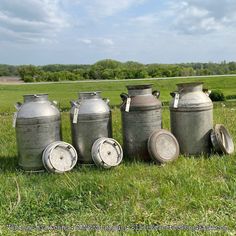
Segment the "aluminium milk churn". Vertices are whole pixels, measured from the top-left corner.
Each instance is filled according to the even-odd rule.
[[[170,110],[171,130],[174,135],[177,139],[179,143],[181,153],[188,155],[188,154],[193,155],[206,154],[210,153],[211,146],[210,139],[210,134],[213,127],[213,104],[210,98],[202,91],[203,87],[203,83],[197,82],[193,83],[185,83],[177,84],[178,91],[170,94],[173,98],[170,104]]]
[[[18,163],[21,168],[25,170],[33,171],[39,170],[43,170],[44,168],[42,160],[42,154],[44,150],[50,143],[61,140],[61,122],[60,113],[54,103],[49,101],[47,94],[37,94],[33,95],[24,95],[24,104],[17,103],[16,107],[18,111],[15,116],[15,121],[16,137],[18,152]]]
[[[133,85],[131,86],[127,86],[128,94],[124,93],[120,95],[123,102],[121,105],[122,131],[123,131],[123,144],[124,154],[127,158],[132,159],[136,158],[140,160],[151,160],[151,159],[148,153],[147,144],[148,139],[152,132],[155,130],[161,129],[162,125],[161,112],[161,103],[158,99],[161,92],[155,91],[152,92],[152,85]]]
[[[98,92],[80,92],[78,101],[71,102],[72,107],[70,113],[71,126],[72,138],[72,143],[78,153],[78,162],[85,164],[94,164],[91,154],[91,150],[94,142],[99,138],[104,137],[112,137],[112,130],[111,111],[109,105],[108,106],[109,100],[107,99],[102,99],[100,95],[102,93],[97,91]]]

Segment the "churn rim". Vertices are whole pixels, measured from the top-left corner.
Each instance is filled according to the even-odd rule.
[[[145,89],[152,88],[153,84],[145,84],[141,85],[128,85],[125,87],[129,90],[141,89]]]
[[[184,83],[180,83],[176,84],[177,86],[186,85],[202,85],[205,83],[203,82],[188,82]]]
[[[85,94],[98,93],[102,93],[102,91],[81,91],[83,92],[79,92],[79,94]]]
[[[50,94],[46,93],[37,93],[35,94],[24,94],[23,97],[28,96],[42,96],[47,95],[47,96]]]

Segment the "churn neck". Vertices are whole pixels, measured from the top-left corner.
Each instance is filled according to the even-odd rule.
[[[31,102],[44,101],[48,101],[48,94],[30,94],[26,95],[23,95],[24,99],[24,103]]]
[[[197,82],[193,83],[183,83],[177,84],[178,90],[180,92],[193,92],[202,91],[203,87],[203,83],[201,82]]]
[[[96,91],[92,92],[80,92],[79,95],[79,99],[94,99],[101,98],[101,92],[99,91]]]
[[[152,94],[152,84],[149,84],[145,85],[132,85],[126,86],[128,90],[128,94],[131,96],[142,95],[148,95]]]

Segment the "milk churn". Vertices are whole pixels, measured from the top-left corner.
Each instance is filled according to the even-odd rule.
[[[148,139],[152,132],[155,130],[161,129],[162,125],[161,112],[161,103],[158,99],[161,92],[156,91],[152,92],[152,85],[133,85],[131,86],[127,86],[128,94],[124,93],[120,95],[123,102],[121,105],[122,129],[123,131],[123,144],[124,154],[127,158],[132,159],[149,160],[151,159],[148,153],[147,144]]]
[[[17,103],[16,107],[18,111],[15,117],[14,125],[16,129],[16,136],[18,152],[19,160],[18,158],[18,163],[21,168],[25,170],[40,170],[44,168],[42,161],[42,154],[45,148],[52,142],[61,140],[61,124],[60,113],[59,111],[53,102],[48,101],[48,94],[36,94],[34,95],[24,95],[24,104]]]
[[[193,83],[185,83],[177,84],[178,91],[170,94],[173,98],[170,104],[170,108],[171,130],[174,135],[177,139],[179,143],[181,153],[188,155],[188,154],[192,155],[205,154],[209,153],[211,148],[210,135],[211,131],[213,127],[213,104],[210,98],[202,91],[203,87],[203,83],[197,82]]]
[[[112,137],[111,111],[109,107],[109,99],[102,99],[100,95],[102,92],[80,92],[78,101],[71,102],[72,107],[70,113],[71,126],[72,138],[72,143],[78,153],[78,162],[85,164],[94,164],[93,160],[91,156],[91,151],[93,143],[99,138],[104,137]]]

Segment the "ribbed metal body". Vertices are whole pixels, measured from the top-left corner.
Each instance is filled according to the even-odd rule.
[[[70,113],[72,140],[73,145],[78,153],[78,162],[85,164],[94,164],[91,155],[91,149],[93,144],[98,138],[105,137],[112,137],[112,130],[111,111],[108,104],[109,100],[103,100],[100,95],[100,92],[80,92],[78,101],[72,103],[72,107]]]
[[[201,83],[184,83],[182,84],[178,84],[178,91],[173,93],[172,94],[173,98],[170,104],[170,110],[171,130],[174,135],[179,143],[181,153],[187,155],[193,155],[206,154],[210,153],[211,147],[210,136],[211,130],[213,127],[213,104],[210,98],[206,94],[202,92],[203,84]],[[179,98],[178,102],[176,104],[176,94],[178,94]]]
[[[40,170],[44,169],[42,161],[42,154],[44,149],[52,142],[61,140],[61,122],[60,113],[56,106],[52,102],[48,101],[48,94],[40,94],[38,95],[24,95],[24,103],[22,106],[18,106],[18,109],[16,121],[16,136],[18,152],[18,163],[21,168],[25,170]]]
[[[123,142],[124,156],[130,159],[149,160],[151,159],[148,152],[147,146],[147,142],[149,137],[154,130],[161,129],[162,125],[161,112],[161,102],[157,98],[160,94],[156,91],[152,92],[152,85],[136,85],[134,86],[127,86],[128,94],[120,94],[123,101],[121,108],[122,126],[123,136]],[[128,110],[127,104],[130,100],[130,106]]]

